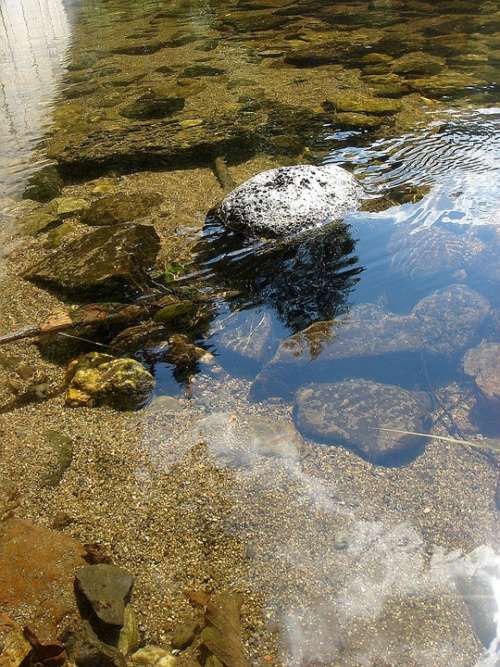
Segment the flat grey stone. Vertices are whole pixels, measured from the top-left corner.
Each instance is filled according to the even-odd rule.
[[[87,601],[98,619],[108,625],[121,627],[124,622],[124,614],[125,606],[132,588],[134,579],[127,571],[115,566],[107,564],[99,564],[80,567],[76,573],[76,583],[77,589]]]
[[[265,171],[249,179],[230,193],[219,206],[218,215],[224,225],[249,236],[280,237],[296,234],[308,229],[339,221],[349,212],[355,210],[358,206],[362,191],[354,176],[347,171],[335,165],[317,167],[309,165],[298,165]]]

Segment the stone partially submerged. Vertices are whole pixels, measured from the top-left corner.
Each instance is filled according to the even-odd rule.
[[[47,284],[66,291],[85,290],[97,287],[110,288],[125,284],[138,285],[145,279],[148,270],[153,265],[159,250],[160,242],[158,235],[152,226],[135,224],[123,224],[102,227],[70,242],[52,252],[44,259],[28,270],[25,277],[32,281]]]
[[[430,423],[431,401],[426,393],[409,391],[396,386],[381,384],[365,380],[348,380],[343,382],[328,384],[312,384],[297,391],[295,402],[295,420],[300,431],[314,439],[327,444],[344,446],[357,452],[364,458],[375,463],[398,463],[405,462],[419,452],[425,440],[418,436],[378,429],[392,429],[400,431],[426,432]]]
[[[219,207],[217,213],[223,224],[227,227],[252,237],[282,237],[296,234],[305,230],[341,220],[347,213],[356,209],[362,194],[361,187],[349,172],[335,165],[318,167],[310,165],[298,165],[269,170],[258,174],[240,185],[225,198]]]

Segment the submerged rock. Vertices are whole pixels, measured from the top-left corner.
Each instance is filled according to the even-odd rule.
[[[63,181],[57,169],[54,165],[47,165],[31,176],[29,180],[23,195],[24,199],[30,199],[41,202],[46,202],[61,194],[63,186]]]
[[[401,107],[401,103],[397,100],[388,98],[374,97],[362,94],[353,90],[352,92],[341,92],[332,97],[324,103],[325,108],[331,108],[338,112],[365,113],[377,115],[392,114],[397,113]]]
[[[79,215],[89,207],[88,201],[82,198],[70,197],[57,197],[51,201],[48,207],[48,211],[54,214],[59,220],[63,220],[66,218]]]
[[[141,648],[130,657],[128,664],[132,667],[174,667],[177,663],[177,659],[168,650],[156,646],[148,645]]]
[[[67,374],[69,385],[66,394],[66,404],[73,407],[84,406],[90,407],[100,404],[108,404],[118,408],[136,408],[144,404],[149,397],[155,386],[155,381],[152,375],[138,362],[132,359],[122,358],[116,358],[106,354],[92,352],[72,361],[68,367]]]
[[[205,612],[206,626],[201,634],[201,643],[211,657],[215,657],[226,667],[248,667],[249,664],[244,654],[241,633],[240,611],[243,599],[239,593],[228,592],[215,595],[211,597]]]
[[[147,270],[153,265],[160,247],[159,237],[153,227],[144,225],[126,224],[107,227],[93,231],[60,247],[28,271],[24,277],[30,280],[49,284],[64,290],[83,290],[98,287],[113,287],[125,283],[137,284],[144,280]]]
[[[464,370],[466,374],[472,376],[476,387],[482,399],[490,406],[496,409],[500,409],[500,344],[494,343],[482,342],[480,345],[468,351],[464,358]]]
[[[130,222],[147,215],[151,209],[159,205],[164,200],[158,193],[152,192],[139,192],[127,194],[123,193],[110,194],[94,201],[83,215],[81,221],[86,224],[94,226],[112,225]]]
[[[218,215],[225,226],[250,236],[280,237],[295,234],[311,228],[341,220],[344,215],[357,208],[361,194],[361,187],[350,173],[338,166],[329,166],[317,167],[309,165],[289,166],[262,172],[240,185],[225,198],[218,209]]]
[[[368,460],[375,463],[389,463],[395,460],[407,460],[420,450],[426,439],[416,436],[382,431],[383,428],[417,432],[426,432],[430,423],[431,401],[426,393],[409,391],[396,386],[380,384],[362,379],[329,384],[313,384],[298,391],[295,398],[295,420],[300,431],[311,438],[327,444],[344,446],[355,451]]]
[[[76,570],[83,565],[84,547],[68,535],[42,527],[21,519],[13,518],[3,522],[0,527],[0,609],[15,616],[20,613],[29,620],[30,627],[42,641],[54,639],[57,635],[57,627],[61,620],[70,615],[77,613],[73,590],[73,580]]]
[[[135,579],[125,570],[109,564],[86,565],[77,571],[75,579],[77,590],[85,599],[98,619],[106,625],[122,627],[125,619],[125,606],[130,594]]]
[[[144,95],[123,108],[120,113],[123,116],[130,119],[144,120],[151,119],[159,119],[167,117],[175,113],[180,111],[184,108],[185,102],[184,98],[178,97],[152,97],[148,95]]]
[[[272,355],[274,346],[274,338],[272,332],[272,318],[269,312],[255,311],[241,311],[233,315],[227,326],[222,325],[218,348],[227,350],[230,355],[235,356],[243,362],[248,362],[253,365],[262,363]]]
[[[363,304],[353,307],[345,317],[330,323],[295,334],[282,342],[273,358],[257,376],[252,389],[252,398],[259,399],[269,396],[282,396],[296,387],[298,375],[304,383],[306,377],[336,380],[354,376],[371,378],[411,387],[422,368],[422,355],[431,360],[439,359],[439,371],[444,373],[455,360],[455,356],[472,343],[490,309],[488,301],[478,293],[463,285],[453,285],[435,292],[418,302],[409,314],[404,315],[388,312],[376,304]]]
[[[181,624],[177,627],[172,637],[171,644],[172,648],[176,650],[183,650],[186,648],[192,643],[199,628],[199,623],[192,621]]]
[[[92,666],[107,667],[126,667],[126,662],[124,657],[118,649],[100,640],[88,622],[83,621],[77,627],[65,632],[63,635],[64,644],[71,662],[78,667],[88,667]]]
[[[445,61],[441,58],[422,51],[408,53],[393,61],[392,65],[392,69],[395,73],[409,75],[427,74],[431,75],[439,73],[445,65]]]

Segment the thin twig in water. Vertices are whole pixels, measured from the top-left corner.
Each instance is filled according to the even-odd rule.
[[[416,432],[403,430],[379,427],[368,427],[374,430],[396,433],[406,435],[411,435],[430,438],[452,443],[468,446],[480,449],[488,449],[500,453],[500,450],[485,443],[476,443],[465,440],[445,436],[441,436],[433,434]]]
[[[78,340],[84,342],[88,343],[105,348],[109,348],[110,346],[90,339],[63,332],[57,332],[57,334],[56,335]]]

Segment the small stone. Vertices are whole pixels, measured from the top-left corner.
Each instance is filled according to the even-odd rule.
[[[124,612],[124,622],[118,638],[117,648],[125,657],[137,650],[140,642],[139,630],[137,616],[133,608],[130,604],[126,604]]]
[[[82,567],[76,573],[75,578],[77,589],[89,604],[95,614],[100,621],[107,625],[123,627],[125,619],[125,605],[132,589],[134,578],[126,571],[110,564],[99,564]]]
[[[178,626],[172,636],[171,645],[174,650],[183,650],[189,646],[193,641],[199,627],[198,623],[193,621],[194,622],[187,622]]]
[[[128,663],[130,667],[174,667],[178,661],[169,651],[156,646],[145,646],[134,653],[130,658]]]
[[[46,474],[43,482],[50,487],[55,487],[60,483],[66,471],[71,465],[73,459],[74,445],[72,439],[64,433],[54,429],[50,429],[44,433],[44,438],[53,451],[55,460]]]
[[[336,550],[340,550],[339,551],[347,549],[349,545],[349,541],[346,535],[342,534],[338,534],[335,538],[334,546]]]
[[[102,353],[92,352],[72,361],[68,367],[67,374],[69,385],[66,394],[66,404],[72,407],[108,404],[118,408],[129,408],[140,407],[149,397],[155,385],[154,377],[140,363],[133,359],[117,358]]]
[[[147,414],[177,413],[182,412],[184,408],[184,405],[182,401],[174,397],[168,396],[156,396],[147,407]]]

